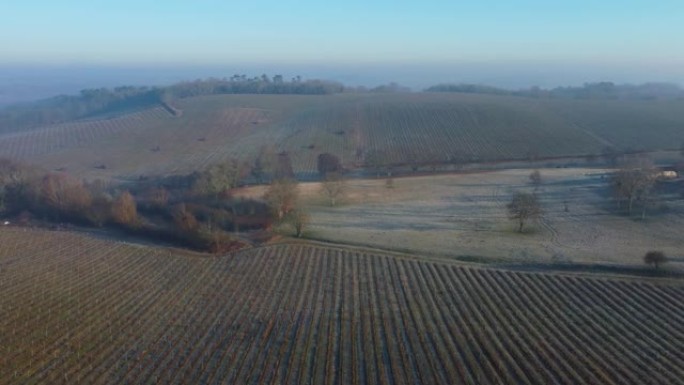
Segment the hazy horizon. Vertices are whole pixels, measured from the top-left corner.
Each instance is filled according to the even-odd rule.
[[[393,81],[416,90],[438,83],[476,83],[511,89],[535,86],[549,88],[601,81],[625,83],[664,82],[684,85],[684,55],[679,38],[684,35],[684,25],[678,19],[684,12],[684,3],[675,0],[645,1],[638,0],[594,2],[583,0],[562,3],[533,0],[518,1],[490,0],[467,4],[445,1],[425,3],[380,1],[374,2],[350,1],[338,4],[303,1],[297,2],[262,0],[240,3],[209,0],[194,2],[169,1],[162,4],[149,0],[108,2],[27,0],[0,6],[4,18],[0,28],[0,104],[76,92],[84,88],[124,85],[162,85],[195,78],[228,77],[236,73],[256,76],[264,73],[339,81],[352,86],[372,86]]]
[[[36,100],[63,94],[74,94],[83,89],[129,85],[161,86],[183,81],[212,77],[222,78],[238,74],[252,76],[281,74],[288,78],[299,75],[308,79],[321,79],[338,81],[350,86],[364,86],[369,87],[395,82],[417,91],[438,83],[467,83],[480,84],[509,89],[520,89],[535,86],[550,88],[566,86],[579,86],[585,83],[609,81],[619,84],[640,84],[650,82],[684,85],[682,78],[663,76],[658,73],[626,68],[618,70],[609,67],[583,68],[568,66],[530,68],[524,64],[512,65],[498,65],[494,63],[473,63],[448,66],[440,65],[391,66],[387,65],[327,66],[262,64],[223,66],[158,66],[54,65],[0,66],[0,105]]]

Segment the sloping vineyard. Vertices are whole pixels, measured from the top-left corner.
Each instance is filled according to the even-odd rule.
[[[117,118],[97,120],[88,120],[61,124],[35,129],[29,131],[13,133],[0,136],[0,156],[18,159],[29,159],[36,156],[63,151],[67,151],[72,148],[85,147],[97,142],[110,139],[117,136],[127,135],[157,120],[170,119],[162,107],[151,109],[133,113]]]
[[[684,100],[667,101],[577,101],[567,102],[551,101],[547,103],[548,107],[564,119],[593,134],[619,149],[633,150],[678,149],[684,139]]]
[[[607,142],[558,114],[542,102],[528,99],[469,95],[402,94],[396,95],[376,95],[340,100],[324,108],[310,109],[301,112],[280,123],[280,127],[289,134],[278,143],[280,148],[293,154],[293,163],[298,172],[316,172],[316,155],[324,152],[334,153],[347,165],[402,165],[411,164],[428,165],[455,162],[459,163],[599,154]]]
[[[4,229],[0,234],[0,384],[141,384],[145,383],[266,384],[440,384],[466,383],[605,384],[678,383],[684,374],[684,287],[621,280],[500,271],[440,264],[310,246],[274,246],[222,257],[203,257],[174,254],[166,250],[117,243],[69,233]]]
[[[261,126],[268,120],[267,113],[260,109],[240,108],[192,109],[175,119],[160,107],[111,119],[82,121],[41,128],[30,131],[0,136],[0,156],[29,161],[51,169],[58,169],[85,175],[104,177],[110,176],[136,178],[141,175],[180,173],[190,173],[216,162],[224,161],[234,156],[239,156],[249,160],[260,148],[255,142],[263,142],[264,133]]]
[[[316,175],[316,157],[325,151],[337,155],[347,167],[415,164],[425,166],[453,162],[460,163],[600,154],[605,146],[615,146],[618,150],[675,148],[683,141],[684,110],[681,101],[592,101],[550,100],[484,95],[411,93],[407,94],[348,94],[317,96],[275,95],[221,95],[183,99],[177,102],[181,115],[174,118],[160,107],[117,118],[66,123],[0,137],[0,156],[31,160],[40,164],[103,176],[134,177],[141,175],[191,172],[210,164],[235,157],[252,162],[262,146],[270,146],[289,153],[295,172],[302,176]],[[92,169],[102,165],[106,165],[106,171]]]

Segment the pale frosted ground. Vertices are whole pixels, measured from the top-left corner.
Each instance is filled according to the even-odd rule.
[[[392,189],[385,188],[385,180],[353,180],[348,182],[348,192],[337,207],[327,207],[318,183],[301,184],[300,189],[303,201],[312,214],[308,232],[309,238],[433,255],[439,257],[468,256],[499,258],[521,261],[559,261],[619,263],[642,263],[642,254],[651,249],[662,250],[676,260],[684,251],[684,205],[680,202],[667,202],[670,214],[653,216],[644,221],[619,216],[607,210],[611,203],[606,196],[606,180],[601,178],[604,170],[588,169],[542,169],[543,184],[538,191],[545,211],[544,220],[531,224],[527,234],[516,234],[514,223],[508,220],[505,206],[514,191],[533,191],[528,182],[529,169],[467,174],[396,178]],[[250,190],[250,195],[259,195],[264,189]]]

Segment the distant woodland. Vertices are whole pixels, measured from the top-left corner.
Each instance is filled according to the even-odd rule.
[[[570,99],[605,100],[641,100],[684,99],[684,90],[675,84],[663,83],[649,83],[638,85],[627,84],[623,85],[618,85],[611,82],[599,82],[595,83],[587,83],[580,87],[559,87],[551,89],[544,89],[537,87],[532,87],[528,89],[514,90],[508,90],[484,85],[472,84],[442,84],[431,86],[424,91],[428,92],[445,92],[468,93],[519,96],[537,98]]]

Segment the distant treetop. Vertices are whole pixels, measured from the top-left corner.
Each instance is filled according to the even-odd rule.
[[[627,100],[684,99],[684,90],[676,84],[662,83],[648,83],[637,85],[626,84],[618,85],[611,82],[598,82],[596,83],[586,83],[580,87],[559,87],[551,89],[544,89],[537,87],[532,87],[527,89],[513,90],[502,89],[485,85],[473,84],[439,84],[427,88],[425,92],[448,92],[519,96],[537,98],[570,99],[613,100]]]

